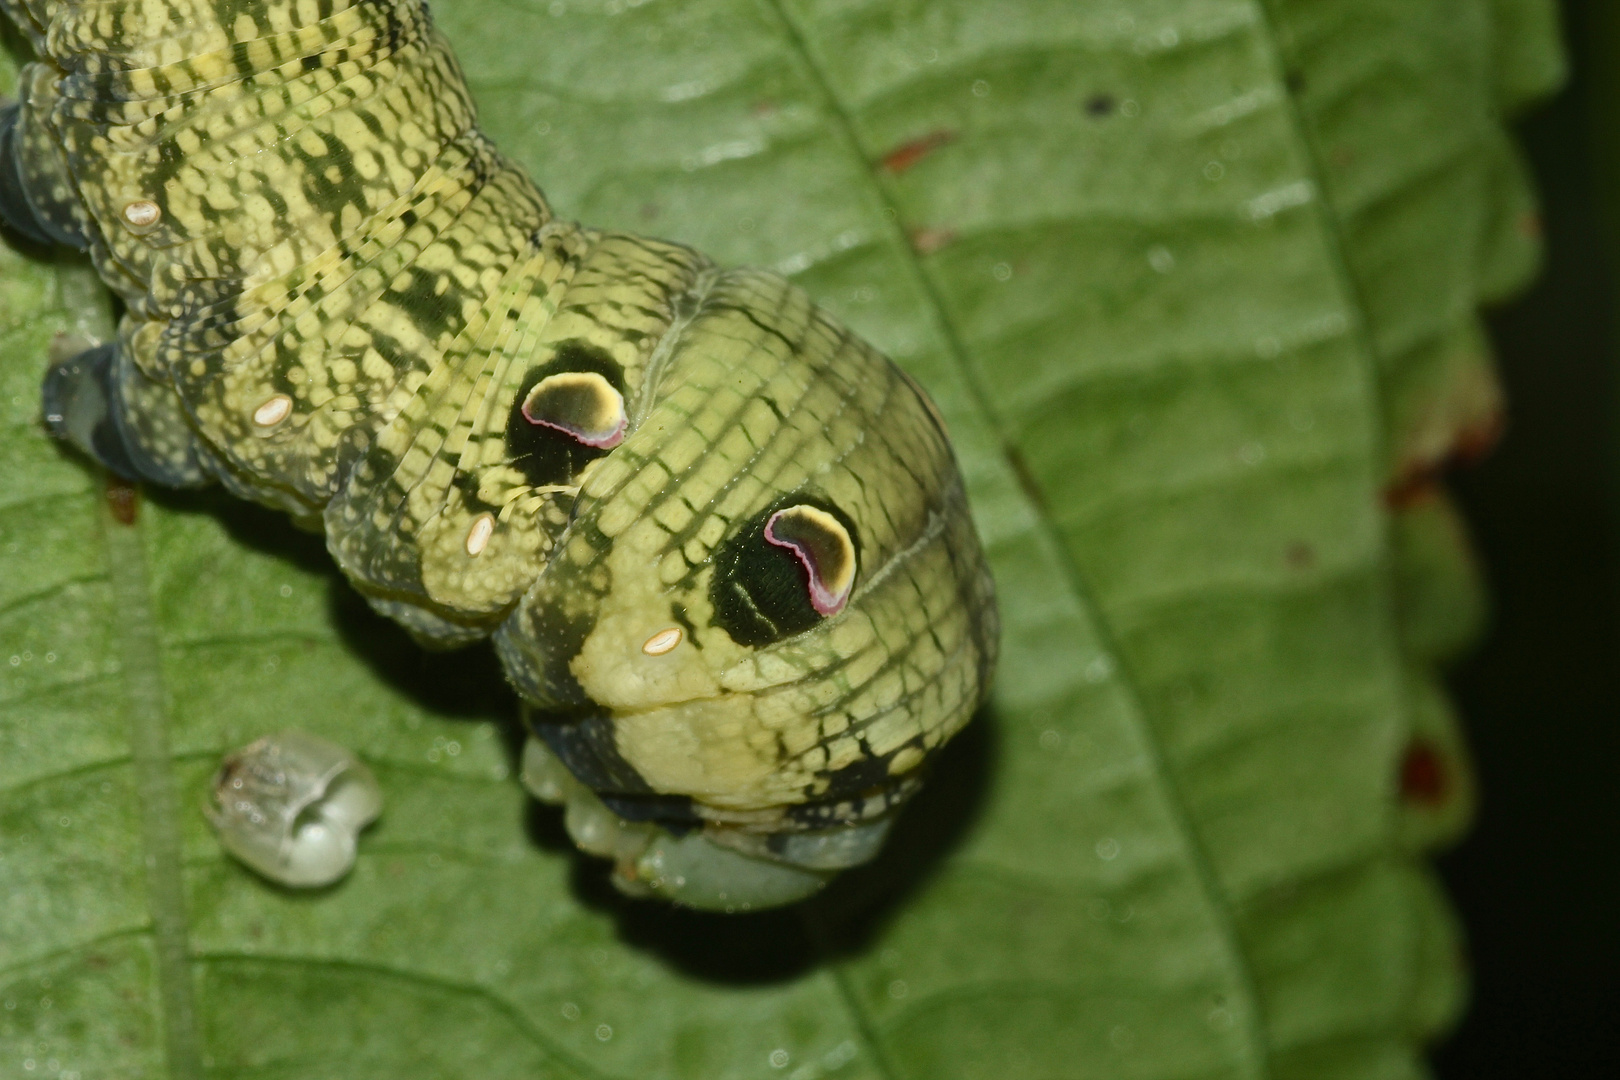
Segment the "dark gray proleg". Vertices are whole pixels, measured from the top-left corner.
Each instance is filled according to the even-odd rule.
[[[70,443],[124,479],[139,480],[141,476],[120,436],[109,409],[111,395],[108,380],[116,346],[108,343],[85,351],[50,367],[44,382],[42,404],[46,423],[53,436]]]
[[[202,469],[196,449],[196,438],[184,416],[175,391],[148,378],[122,357],[116,343],[92,347],[52,366],[47,373],[42,393],[44,418],[51,433],[82,451],[122,478],[175,487],[199,487],[213,479]]]
[[[20,236],[44,245],[60,244],[82,250],[88,246],[88,240],[73,223],[75,216],[71,209],[58,206],[59,213],[50,213],[44,192],[36,190],[42,181],[25,159],[26,153],[53,153],[47,146],[30,146],[23,133],[24,107],[18,102],[0,108],[0,221]]]

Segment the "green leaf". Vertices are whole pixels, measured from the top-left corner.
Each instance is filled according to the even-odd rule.
[[[487,650],[423,658],[337,579],[317,539],[224,497],[146,493],[133,526],[116,520],[93,473],[49,444],[37,423],[39,379],[51,333],[106,319],[82,266],[5,252],[0,270],[0,1034],[0,1073],[67,1077],[826,1078],[1403,1077],[1419,1074],[1422,1043],[1456,1016],[1461,993],[1454,928],[1418,852],[1459,829],[1470,789],[1432,664],[1458,645],[1480,604],[1461,535],[1431,502],[1409,499],[1443,458],[1488,428],[1497,402],[1474,310],[1520,285],[1535,263],[1529,200],[1500,115],[1558,78],[1550,4],[1539,0],[1032,0],[1016,6],[982,0],[443,0],[434,12],[458,50],[491,134],[538,177],[562,215],[691,242],[726,262],[778,266],[921,376],[947,413],[1002,592],[1006,653],[993,705],[950,754],[882,860],[801,910],[726,919],[619,900],[514,782],[513,703]],[[350,879],[312,895],[272,888],[221,853],[199,809],[221,754],[289,723],[356,749],[377,773],[388,801]],[[1402,801],[1400,778],[1416,744],[1432,750],[1439,794]]]

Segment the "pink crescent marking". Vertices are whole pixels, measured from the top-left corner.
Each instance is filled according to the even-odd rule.
[[[584,445],[596,448],[613,448],[623,441],[628,425],[628,417],[622,418],[617,427],[605,435],[593,436],[573,427],[532,416],[524,409],[523,414],[528,421],[539,426],[544,426],[565,433]]]
[[[836,593],[828,590],[816,565],[811,551],[793,540],[777,537],[774,532],[775,523],[787,510],[782,510],[773,514],[766,524],[764,535],[768,542],[776,546],[787,548],[794,554],[806,571],[809,579],[809,593],[813,608],[822,615],[830,617],[841,611],[848,601],[853,581]]]

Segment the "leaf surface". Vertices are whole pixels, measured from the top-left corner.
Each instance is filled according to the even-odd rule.
[[[1498,404],[1474,310],[1520,284],[1535,263],[1530,203],[1500,116],[1559,77],[1549,5],[1538,0],[1155,0],[1130,2],[878,0],[449,0],[435,5],[497,143],[528,165],[564,216],[690,242],[724,261],[780,268],[921,377],[947,414],[998,579],[1007,629],[995,702],[943,763],[879,866],[852,874],[805,910],[727,919],[620,901],[515,784],[513,703],[487,650],[424,658],[346,589],[315,539],[224,497],[146,494],[133,526],[115,519],[92,472],[49,445],[37,422],[39,378],[51,333],[107,318],[85,268],[7,251],[0,266],[0,748],[0,1072],[84,1077],[831,1078],[1402,1077],[1419,1073],[1421,1042],[1454,1017],[1461,996],[1456,936],[1419,853],[1462,827],[1468,790],[1460,744],[1430,668],[1467,638],[1480,604],[1461,532],[1428,477],[1490,422]],[[379,775],[388,802],[350,879],[312,895],[275,890],[222,854],[199,809],[222,753],[289,724],[353,747]],[[1432,752],[1438,795],[1402,793],[1414,745]]]

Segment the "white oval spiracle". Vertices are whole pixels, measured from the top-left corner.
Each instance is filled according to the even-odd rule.
[[[671,651],[680,644],[684,636],[681,627],[672,627],[661,630],[650,637],[643,643],[642,648],[643,653],[649,656],[661,656]]]
[[[485,550],[494,534],[496,523],[494,516],[486,512],[474,519],[465,540],[465,550],[470,557],[477,557]]]
[[[336,882],[347,874],[355,862],[358,833],[378,817],[382,804],[381,792],[373,773],[349,750],[303,731],[286,730],[264,737],[226,756],[214,778],[207,813],[225,850],[271,881],[293,888],[315,888]]]
[[[270,428],[280,424],[292,413],[293,401],[287,394],[276,394],[263,401],[255,410],[252,416],[254,424],[262,428]]]
[[[121,214],[128,225],[137,229],[144,229],[153,226],[161,219],[162,213],[161,209],[155,202],[148,200],[136,200],[125,205]]]

